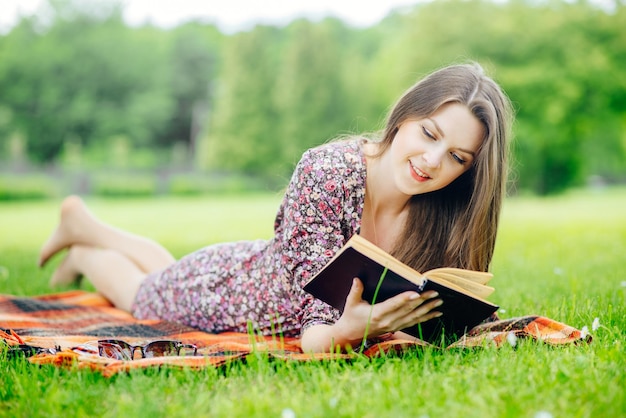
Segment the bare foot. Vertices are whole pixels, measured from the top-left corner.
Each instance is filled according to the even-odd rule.
[[[81,280],[82,275],[75,266],[74,259],[77,247],[72,247],[69,251],[67,255],[54,272],[50,280],[49,284],[51,287],[60,286],[65,286]]]
[[[83,229],[84,221],[90,219],[91,215],[81,198],[77,196],[69,196],[61,203],[60,217],[60,221],[56,228],[41,249],[38,264],[42,268],[50,258],[60,251],[75,244],[80,244],[80,231]]]

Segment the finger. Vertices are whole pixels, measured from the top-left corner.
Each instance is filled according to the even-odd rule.
[[[431,290],[430,290],[420,294],[421,298],[425,300],[435,298],[439,295],[437,291]]]
[[[416,308],[414,311],[415,312],[422,315],[425,315],[434,309],[440,306],[444,303],[442,299],[433,299],[435,300],[430,300]]]
[[[428,312],[428,313],[417,318],[419,323],[425,322],[435,318],[443,316],[443,312],[433,310]]]
[[[416,317],[410,320],[406,319],[408,320],[398,329],[403,329],[411,327],[418,324],[423,323],[428,321],[442,316],[442,313],[439,311],[431,311],[427,313],[427,314]]]
[[[438,317],[442,315],[442,312],[434,310],[443,304],[443,301],[440,299],[436,299],[422,305],[417,308],[410,314],[411,320],[417,320],[416,324],[417,323],[426,321],[435,317]]]
[[[437,297],[438,293],[434,291],[428,291],[421,295],[415,292],[405,292],[380,303],[382,309],[387,312],[391,313],[395,313],[398,315],[403,316],[411,313],[420,306],[427,302],[431,301],[433,297]],[[424,313],[431,309],[430,308],[424,312]]]
[[[442,316],[442,312],[433,310],[444,303],[441,299],[435,299],[437,300],[430,301],[421,305],[409,312],[400,315],[399,312],[395,312],[387,313],[385,317],[387,321],[380,321],[383,329],[396,331]]]
[[[350,291],[346,299],[346,307],[354,306],[362,302],[362,296],[364,289],[362,282],[358,278],[354,278]]]

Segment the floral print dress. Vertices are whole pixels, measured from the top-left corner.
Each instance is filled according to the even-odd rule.
[[[365,192],[366,166],[362,148],[363,140],[353,139],[328,143],[305,152],[297,165],[277,214],[274,227],[275,235],[269,240],[244,241],[211,245],[184,257],[164,270],[148,275],[142,284],[130,312],[138,318],[171,320],[214,333],[233,331],[244,332],[251,330],[265,335],[282,334],[286,336],[299,336],[304,329],[315,324],[332,324],[340,317],[338,311],[308,294],[301,289],[328,261],[360,227]]]

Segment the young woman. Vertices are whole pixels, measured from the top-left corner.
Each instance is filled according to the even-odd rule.
[[[380,139],[370,140],[360,137],[334,141],[305,152],[297,166],[276,216],[274,237],[267,241],[260,240],[212,245],[177,260],[156,242],[115,228],[96,219],[77,196],[68,197],[61,205],[61,222],[41,250],[40,266],[62,249],[70,249],[51,279],[52,284],[66,284],[84,274],[106,298],[139,318],[158,318],[180,322],[210,332],[247,331],[250,322],[258,333],[301,336],[304,351],[327,351],[358,344],[363,338],[369,318],[368,339],[393,332],[441,315],[436,309],[442,303],[434,292],[407,292],[372,306],[361,299],[362,284],[356,277],[342,314],[301,289],[353,234],[359,234],[419,271],[445,266],[487,271],[492,257],[506,178],[508,132],[511,113],[510,103],[496,83],[475,64],[449,66],[434,72],[409,89],[394,106]]]

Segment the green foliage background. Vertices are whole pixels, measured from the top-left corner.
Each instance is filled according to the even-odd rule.
[[[602,8],[590,1],[450,0],[421,3],[392,13],[376,25],[364,29],[351,27],[332,17],[320,21],[296,20],[283,27],[262,26],[228,35],[210,23],[192,22],[167,30],[151,26],[129,27],[122,20],[123,3],[112,0],[86,4],[77,0],[50,0],[48,14],[23,18],[15,28],[0,37],[0,160],[5,169],[52,165],[67,170],[99,167],[116,169],[173,167],[202,172],[234,172],[262,177],[275,186],[284,184],[302,151],[342,134],[378,131],[392,102],[421,76],[443,65],[471,60],[479,62],[502,84],[516,106],[514,190],[548,194],[600,177],[606,182],[626,181],[626,57],[626,9],[620,0]]]

